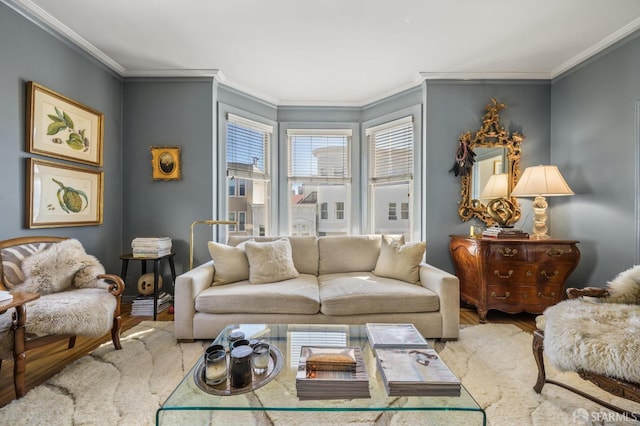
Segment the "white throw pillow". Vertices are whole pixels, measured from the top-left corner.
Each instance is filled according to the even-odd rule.
[[[413,242],[401,244],[385,235],[382,236],[380,253],[375,268],[372,272],[378,276],[396,279],[416,284],[419,280],[419,266],[423,259],[426,249],[426,242]]]
[[[249,281],[253,284],[260,284],[276,282],[298,277],[299,274],[294,265],[292,258],[292,251],[290,243],[288,239],[284,238],[273,242],[262,242],[248,241],[245,246],[247,256],[249,264]]]
[[[249,265],[246,254],[244,249],[246,242],[242,243],[235,247],[229,246],[225,244],[209,241],[208,246],[209,252],[214,262],[215,273],[213,285],[224,285],[239,281],[249,280]]]

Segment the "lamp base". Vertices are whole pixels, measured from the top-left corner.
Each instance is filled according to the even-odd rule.
[[[545,240],[551,238],[547,233],[548,229],[546,222],[547,218],[546,211],[548,204],[544,196],[537,196],[532,204],[532,207],[534,211],[534,225],[532,235],[530,235],[530,239],[537,240]]]

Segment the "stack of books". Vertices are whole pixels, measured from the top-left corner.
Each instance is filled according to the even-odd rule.
[[[517,228],[510,228],[495,226],[490,227],[483,231],[482,236],[486,238],[507,239],[528,239],[530,235],[521,229]]]
[[[434,349],[421,349],[379,348],[375,350],[377,366],[382,378],[388,396],[460,396],[461,388],[460,380],[456,377],[441,359]]]
[[[152,258],[165,256],[171,253],[172,243],[171,238],[167,237],[155,237],[153,238],[135,238],[132,242],[133,256],[143,258]]]
[[[133,316],[153,316],[154,312],[153,310],[154,300],[153,294],[149,296],[143,295],[139,295],[132,301],[131,314]],[[158,313],[163,311],[171,305],[173,299],[171,295],[165,292],[162,292],[158,295],[156,312]]]
[[[366,323],[366,330],[370,345],[375,355],[378,370],[383,381],[388,396],[459,396],[461,391],[461,382],[450,370],[413,324],[373,323]]]
[[[341,399],[370,398],[369,384],[364,361],[360,347],[320,347],[302,346],[298,370],[296,377],[296,385],[297,395],[300,400],[323,399]]]

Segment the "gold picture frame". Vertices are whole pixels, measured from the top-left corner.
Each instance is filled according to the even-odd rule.
[[[29,80],[27,87],[26,151],[31,153],[98,166],[103,166],[103,156],[104,117],[102,113],[60,94],[37,83]]]
[[[161,147],[153,146],[150,148],[152,157],[151,163],[152,165],[152,176],[153,180],[181,180],[181,170],[180,147]]]
[[[103,193],[104,187],[103,172],[91,169],[54,162],[27,158],[26,201],[26,228],[43,228],[100,225],[103,221]]]

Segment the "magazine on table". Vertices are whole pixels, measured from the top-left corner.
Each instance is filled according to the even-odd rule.
[[[426,396],[433,395],[456,396],[460,394],[461,383],[459,379],[442,360],[434,349],[414,348],[376,348],[375,352],[379,371],[382,377],[388,395],[411,395]]]
[[[430,348],[429,344],[426,340],[413,324],[408,323],[404,324],[382,323],[366,323],[366,330],[370,345],[372,349],[379,348]]]

